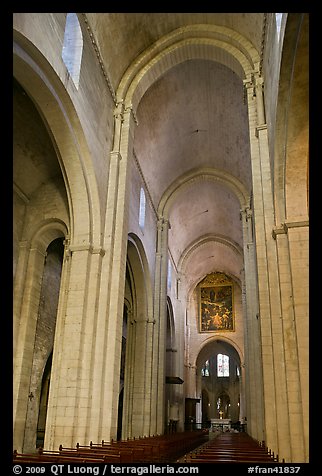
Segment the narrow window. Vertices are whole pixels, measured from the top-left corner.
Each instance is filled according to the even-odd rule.
[[[276,25],[277,33],[277,37],[279,43],[280,37],[281,25],[283,13],[275,13]]]
[[[203,368],[202,368],[201,372],[202,376],[206,376],[206,377],[210,375],[209,372],[209,360],[206,360],[206,361]]]
[[[168,264],[167,281],[167,285],[169,291],[171,289],[172,275],[172,270],[171,261],[172,260],[168,259]]]
[[[229,377],[229,356],[221,354],[218,354],[217,357],[217,376],[220,377]]]
[[[71,77],[77,89],[78,89],[80,73],[82,55],[83,47],[83,38],[81,29],[78,18],[76,13],[67,13],[62,54],[62,58]]]
[[[146,200],[145,193],[142,187],[141,186],[140,195],[139,216],[139,225],[142,230],[143,230],[145,222],[145,216]]]

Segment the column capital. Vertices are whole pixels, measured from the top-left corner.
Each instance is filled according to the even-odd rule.
[[[275,241],[278,234],[288,234],[288,229],[292,228],[307,227],[309,226],[309,221],[307,220],[296,220],[292,221],[287,221],[283,223],[279,226],[277,226],[272,229],[272,236]]]
[[[241,217],[245,219],[246,222],[252,219],[253,215],[253,212],[251,208],[252,207],[246,206],[241,209],[240,210]]]
[[[67,256],[71,256],[73,252],[79,252],[86,251],[92,254],[99,254],[103,257],[105,254],[105,250],[100,246],[94,246],[94,245],[90,243],[82,244],[84,245],[78,244],[72,244],[66,243],[65,248],[65,249]]]
[[[287,234],[287,228],[285,224],[285,223],[275,227],[272,230],[272,236],[275,241],[277,236],[277,235],[282,234]]]
[[[114,110],[114,114],[113,114],[115,119],[119,119],[123,122],[124,119],[123,116],[125,105],[124,107],[124,102],[125,101],[121,100],[117,102],[115,107]]]
[[[19,243],[19,248],[23,248],[27,249],[29,246],[30,248],[31,242],[28,240],[21,240]]]
[[[122,156],[120,152],[116,150],[112,150],[110,153],[111,160],[112,159],[113,159],[117,161],[121,161],[122,160]]]
[[[92,246],[90,251],[91,251],[92,254],[98,254],[102,257],[104,256],[106,251],[101,247],[100,246],[96,247]]]
[[[263,87],[264,85],[264,79],[260,74],[259,72],[254,72],[254,82],[257,87]]]
[[[133,103],[129,103],[129,104],[124,106],[124,111],[123,115],[126,114],[130,114],[132,113],[135,124],[138,125],[138,120],[132,104]]]
[[[255,128],[255,135],[258,139],[260,131],[267,130],[267,124],[265,123],[260,125]]]
[[[157,225],[158,229],[162,230],[170,228],[170,224],[169,220],[164,218],[163,216],[159,216],[157,221]]]
[[[45,258],[47,257],[47,251],[44,249],[39,248],[41,247],[31,247],[30,250],[30,252],[33,252],[38,253]]]

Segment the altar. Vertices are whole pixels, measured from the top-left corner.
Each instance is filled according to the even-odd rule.
[[[217,418],[212,418],[211,421],[211,430],[214,431],[229,431],[231,428],[231,419]]]

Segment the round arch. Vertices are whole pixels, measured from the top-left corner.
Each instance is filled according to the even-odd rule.
[[[178,263],[178,270],[181,272],[185,267],[186,263],[189,259],[192,254],[198,250],[198,248],[210,242],[220,243],[231,249],[236,255],[243,257],[243,251],[238,243],[236,243],[232,240],[224,236],[220,235],[209,234],[202,237],[191,244],[184,250],[182,254]]]
[[[197,168],[199,169],[192,170],[181,176],[170,185],[161,198],[158,208],[158,214],[166,219],[168,219],[170,209],[179,194],[192,184],[205,180],[222,183],[228,187],[237,197],[240,203],[241,208],[249,206],[250,196],[245,186],[240,181],[230,174],[221,170],[213,168]]]
[[[207,400],[210,408],[205,408],[205,403],[202,399],[202,408],[205,413],[202,417],[202,421],[213,418],[217,419],[226,418],[230,419],[232,423],[238,423],[240,416],[243,412],[245,396],[244,394],[243,373],[244,363],[242,351],[236,343],[231,339],[221,335],[208,338],[202,345],[195,360],[196,374],[196,384],[197,394],[202,397],[206,395],[202,390],[207,390]],[[223,379],[218,375],[217,360],[218,354],[223,354],[229,357],[229,375]],[[201,371],[206,361],[208,360],[209,376],[204,378]]]
[[[168,70],[181,62],[193,59],[210,59],[221,63],[230,68],[243,79],[248,78],[259,63],[259,57],[258,53],[248,40],[229,28],[212,25],[191,25],[176,29],[160,39],[138,57],[127,70],[120,83],[117,93],[118,102],[125,101],[126,106],[131,106],[136,109],[145,91],[160,77]]]
[[[51,66],[37,48],[25,37],[20,33],[14,30],[13,74],[26,91],[35,104],[42,118],[54,145],[64,180],[69,204],[70,222],[70,238],[72,244],[87,244],[92,243],[99,246],[101,239],[101,229],[100,204],[93,166],[82,128],[73,104],[63,85]]]
[[[199,354],[195,356],[195,360],[192,364],[196,366],[196,369],[200,369],[203,362],[208,359],[213,352],[213,349],[216,344],[222,345],[222,348],[232,348],[236,358],[239,362],[242,367],[244,364],[244,356],[241,348],[235,343],[233,339],[230,338],[223,335],[218,336],[212,336],[206,339],[201,345],[198,353]]]
[[[135,276],[136,274],[135,285],[138,292],[143,292],[143,285],[144,287],[144,292],[146,296],[146,306],[148,314],[152,313],[153,306],[152,297],[152,286],[148,262],[144,248],[144,247],[139,237],[133,233],[129,233],[128,238],[128,262],[130,265]]]
[[[307,14],[288,13],[284,36],[280,73],[280,79],[277,105],[276,122],[274,172],[274,184],[276,216],[278,225],[288,219],[308,216],[308,163],[309,159],[308,140],[309,108],[308,93],[308,21]]]
[[[40,316],[40,306],[47,251],[50,244],[58,238],[62,239],[68,237],[68,228],[63,221],[55,219],[49,219],[41,222],[35,229],[31,230],[28,241],[19,257],[21,274],[18,278],[15,284],[14,317],[14,334],[15,346],[13,383],[15,387],[13,408],[14,420],[14,440],[17,448],[22,448],[26,445],[33,445],[32,439],[36,436],[32,431],[33,427],[27,422],[26,417],[35,418],[30,409],[28,393],[31,385],[38,383],[33,381],[36,377],[34,362],[34,355],[38,324]],[[53,331],[59,325],[56,313],[54,320]],[[60,284],[57,288],[57,304],[59,299]],[[33,352],[28,351],[33,348]]]
[[[29,315],[28,306],[23,308],[23,302],[27,299],[26,294],[33,291],[24,285],[27,277],[31,278],[34,273],[36,261],[38,264],[38,272],[42,272],[46,250],[51,242],[58,238],[68,238],[68,227],[62,220],[56,219],[47,219],[38,224],[36,228],[31,229],[27,238],[23,245],[19,258],[18,271],[16,275],[14,290],[15,299],[14,300],[14,342],[18,343],[18,330],[21,319],[21,312],[27,315],[27,319],[29,319]]]
[[[153,327],[153,305],[151,281],[147,258],[142,242],[135,234],[131,233],[128,236],[126,281],[125,286],[127,299],[131,301],[131,308],[128,317],[125,358],[124,392],[123,403],[122,430],[120,434],[123,439],[150,434],[150,413],[149,413],[151,394],[150,382],[152,369],[151,347]]]
[[[69,234],[67,225],[61,220],[57,219],[48,219],[43,221],[37,225],[37,229],[30,233],[31,237],[30,238],[31,248],[37,248],[43,251],[45,251],[49,244],[55,239],[61,237],[67,238]]]

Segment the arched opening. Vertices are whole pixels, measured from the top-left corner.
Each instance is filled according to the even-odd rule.
[[[36,328],[35,332],[33,353],[31,365],[31,372],[29,388],[24,437],[24,451],[34,451],[35,447],[43,446],[44,442],[49,389],[53,350],[57,316],[64,248],[63,242],[63,238],[60,237],[53,240],[47,248],[46,253],[42,276]]]
[[[15,347],[14,362],[14,447],[21,451],[35,451],[42,372],[51,349],[46,347],[47,355],[43,355],[37,363],[33,356],[38,323],[38,310],[40,305],[42,278],[45,263],[50,257],[46,255],[48,245],[57,237],[65,237],[67,246],[71,243],[76,246],[80,238],[82,243],[98,243],[95,237],[100,236],[100,225],[96,229],[94,223],[100,212],[95,175],[86,173],[93,166],[79,119],[66,89],[45,57],[41,55],[34,45],[18,31],[14,31],[14,169],[14,271],[15,275],[14,290],[14,343]],[[46,439],[57,429],[51,419],[57,408],[51,404],[51,397],[57,388],[55,351],[53,355],[53,370],[48,409]],[[92,207],[90,188],[96,197],[96,205]],[[83,192],[80,196],[78,187],[82,187]],[[61,303],[66,305],[63,297]]]
[[[223,419],[229,419],[231,418],[230,411],[230,399],[229,395],[225,392],[221,392],[223,393],[220,393],[216,401],[216,418]]]
[[[240,422],[243,417],[240,410],[240,401],[244,398],[240,370],[241,360],[238,352],[232,344],[221,339],[216,338],[207,343],[200,351],[197,360],[197,385],[200,390],[202,415],[201,419],[203,423],[221,430],[229,428],[240,428]]]
[[[151,349],[153,320],[151,318],[151,295],[148,270],[144,249],[137,236],[130,234],[128,242],[124,297],[123,332],[123,352],[124,380],[121,379],[121,386],[124,382],[124,397],[120,392],[119,404],[123,405],[122,424],[119,408],[119,417],[118,436],[124,439],[142,436],[150,434],[151,417],[150,412],[151,386],[152,360]],[[123,372],[121,367],[121,377]]]

